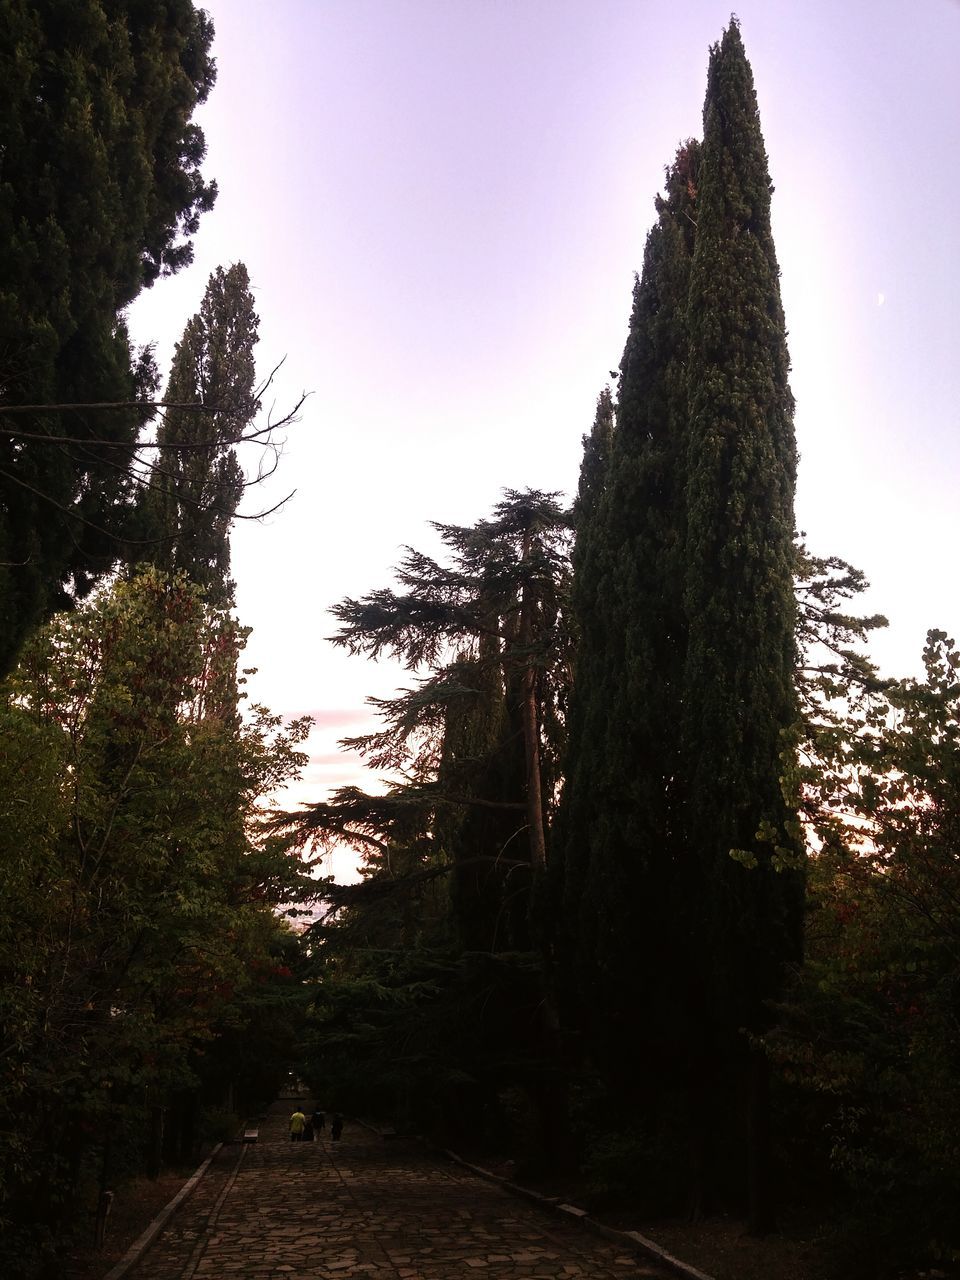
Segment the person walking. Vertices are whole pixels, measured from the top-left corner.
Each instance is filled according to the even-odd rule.
[[[315,1134],[318,1134],[325,1129],[325,1114],[323,1110],[316,1108],[313,1113],[312,1117],[312,1121]]]
[[[301,1108],[299,1101],[296,1109],[290,1118],[290,1136],[292,1141],[302,1141],[304,1128],[306,1123],[306,1117]]]
[[[341,1136],[343,1128],[343,1121],[339,1112],[335,1112],[332,1118],[331,1125],[331,1139],[335,1141],[339,1140]]]

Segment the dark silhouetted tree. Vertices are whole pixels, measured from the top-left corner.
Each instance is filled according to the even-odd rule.
[[[652,1032],[658,990],[664,994],[662,1013],[671,1021],[677,1008],[665,982],[644,990],[642,1019],[637,1017],[636,974],[658,968],[677,921],[668,923],[678,865],[668,847],[673,825],[668,813],[678,750],[677,702],[685,639],[680,555],[684,526],[682,494],[686,409],[684,378],[687,286],[693,239],[698,145],[688,142],[667,173],[667,196],[657,201],[658,219],[648,238],[642,274],[635,287],[630,329],[621,365],[615,430],[607,445],[607,412],[602,399],[593,433],[586,443],[576,526],[573,596],[578,641],[571,709],[570,745],[561,828],[568,960],[575,958],[584,1011],[592,1024],[592,1041],[604,1060],[624,1071],[623,1088],[644,1087],[636,1073],[637,1052],[627,1052],[626,1043],[642,1041],[644,1061],[653,1068],[652,1044],[669,1033],[662,1026]]]
[[[710,55],[702,144],[689,143],[678,153],[648,242],[621,371],[617,419],[604,494],[578,532],[578,657],[565,826],[566,926],[580,948],[580,989],[598,988],[594,1043],[608,1068],[652,1101],[674,1078],[688,1097],[695,1183],[699,1192],[728,1178],[737,1149],[750,1155],[751,1222],[759,1231],[769,1223],[764,1059],[744,1032],[762,1033],[788,964],[799,959],[803,892],[799,832],[787,782],[795,776],[791,733],[796,722],[793,497],[796,459],[784,324],[770,223],[770,182],[750,69],[735,20]],[[750,1096],[745,1136],[730,1125],[729,1096]],[[716,1168],[723,1133],[726,1170]]]
[[[25,5],[6,0],[0,6],[0,133],[4,145],[0,183],[0,411],[23,405],[134,401],[152,389],[151,365],[132,352],[121,314],[144,286],[190,262],[199,215],[212,206],[216,188],[200,176],[205,140],[190,116],[213,87],[212,24],[189,0],[173,0],[159,7],[116,2]],[[145,412],[137,410],[0,413],[0,672],[8,670],[25,635],[42,617],[88,591],[94,580],[115,562],[133,494],[130,461]]]
[[[259,329],[246,267],[239,262],[228,269],[218,268],[210,277],[200,310],[187,324],[174,356],[165,398],[174,404],[204,404],[210,411],[200,414],[182,409],[168,409],[157,432],[159,459],[146,495],[147,531],[157,544],[149,549],[152,560],[170,569],[180,569],[205,589],[212,604],[231,601],[229,528],[244,491],[244,479],[233,445],[247,432],[259,410],[254,353]]]

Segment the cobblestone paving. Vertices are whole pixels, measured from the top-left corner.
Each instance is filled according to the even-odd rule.
[[[557,1219],[460,1168],[431,1159],[414,1141],[387,1141],[348,1121],[340,1142],[331,1142],[328,1130],[314,1143],[291,1143],[286,1134],[286,1109],[260,1122],[259,1144],[224,1147],[194,1192],[129,1276],[129,1280],[215,1280],[248,1277],[264,1280],[345,1280],[350,1277],[378,1280],[584,1280],[663,1278],[668,1274],[578,1224]]]

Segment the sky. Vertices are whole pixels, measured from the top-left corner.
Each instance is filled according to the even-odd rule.
[[[597,396],[622,356],[633,287],[665,167],[685,138],[700,134],[708,52],[731,17],[726,0],[273,0],[209,0],[219,81],[196,117],[208,140],[204,172],[219,182],[217,207],[200,222],[193,266],[142,295],[129,314],[135,340],[155,342],[162,369],[216,266],[247,263],[260,317],[259,372],[286,358],[263,409],[280,416],[308,391],[276,476],[246,503],[250,513],[296,490],[287,506],[263,522],[239,521],[232,538],[239,618],[254,629],[247,651],[253,698],[286,715],[313,713],[309,766],[288,802],[325,799],[331,787],[361,780],[357,760],[338,752],[337,739],[370,726],[366,696],[388,694],[407,679],[396,667],[349,656],[329,644],[331,603],[387,584],[403,544],[434,548],[429,520],[469,524],[487,514],[505,487],[575,492],[583,434],[591,428]],[[960,4],[955,0],[743,0],[736,10],[754,75],[773,184],[773,224],[789,338],[799,454],[797,521],[814,552],[841,556],[863,570],[873,585],[864,609],[885,613],[892,624],[870,647],[885,673],[918,674],[925,632],[934,625],[960,637],[958,477],[960,473],[960,240],[954,226],[960,201]]]

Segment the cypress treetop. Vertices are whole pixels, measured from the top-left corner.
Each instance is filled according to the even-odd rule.
[[[234,444],[257,415],[260,405],[256,390],[255,350],[259,328],[246,266],[239,262],[226,269],[219,267],[210,276],[200,310],[188,322],[176,348],[167,389],[167,400],[181,404],[204,403],[210,411],[200,414],[178,409],[169,409],[157,434],[162,459],[146,497],[151,532],[158,540],[154,552],[157,563],[184,570],[192,580],[207,588],[208,598],[217,605],[231,602],[229,529],[245,487]]]
[[[789,815],[781,788],[786,735],[796,719],[793,569],[793,505],[796,453],[785,328],[770,220],[770,182],[751,71],[735,21],[710,55],[698,195],[697,231],[690,276],[688,385],[689,413],[685,474],[684,608],[688,626],[684,674],[682,766],[687,788],[684,836],[690,855],[700,861],[705,921],[704,937],[731,965],[711,961],[716,1017],[750,1025],[762,1017],[757,1001],[777,990],[783,959],[797,953],[800,885],[792,874],[770,872],[777,848],[790,848]],[[757,875],[741,864],[757,863]]]

